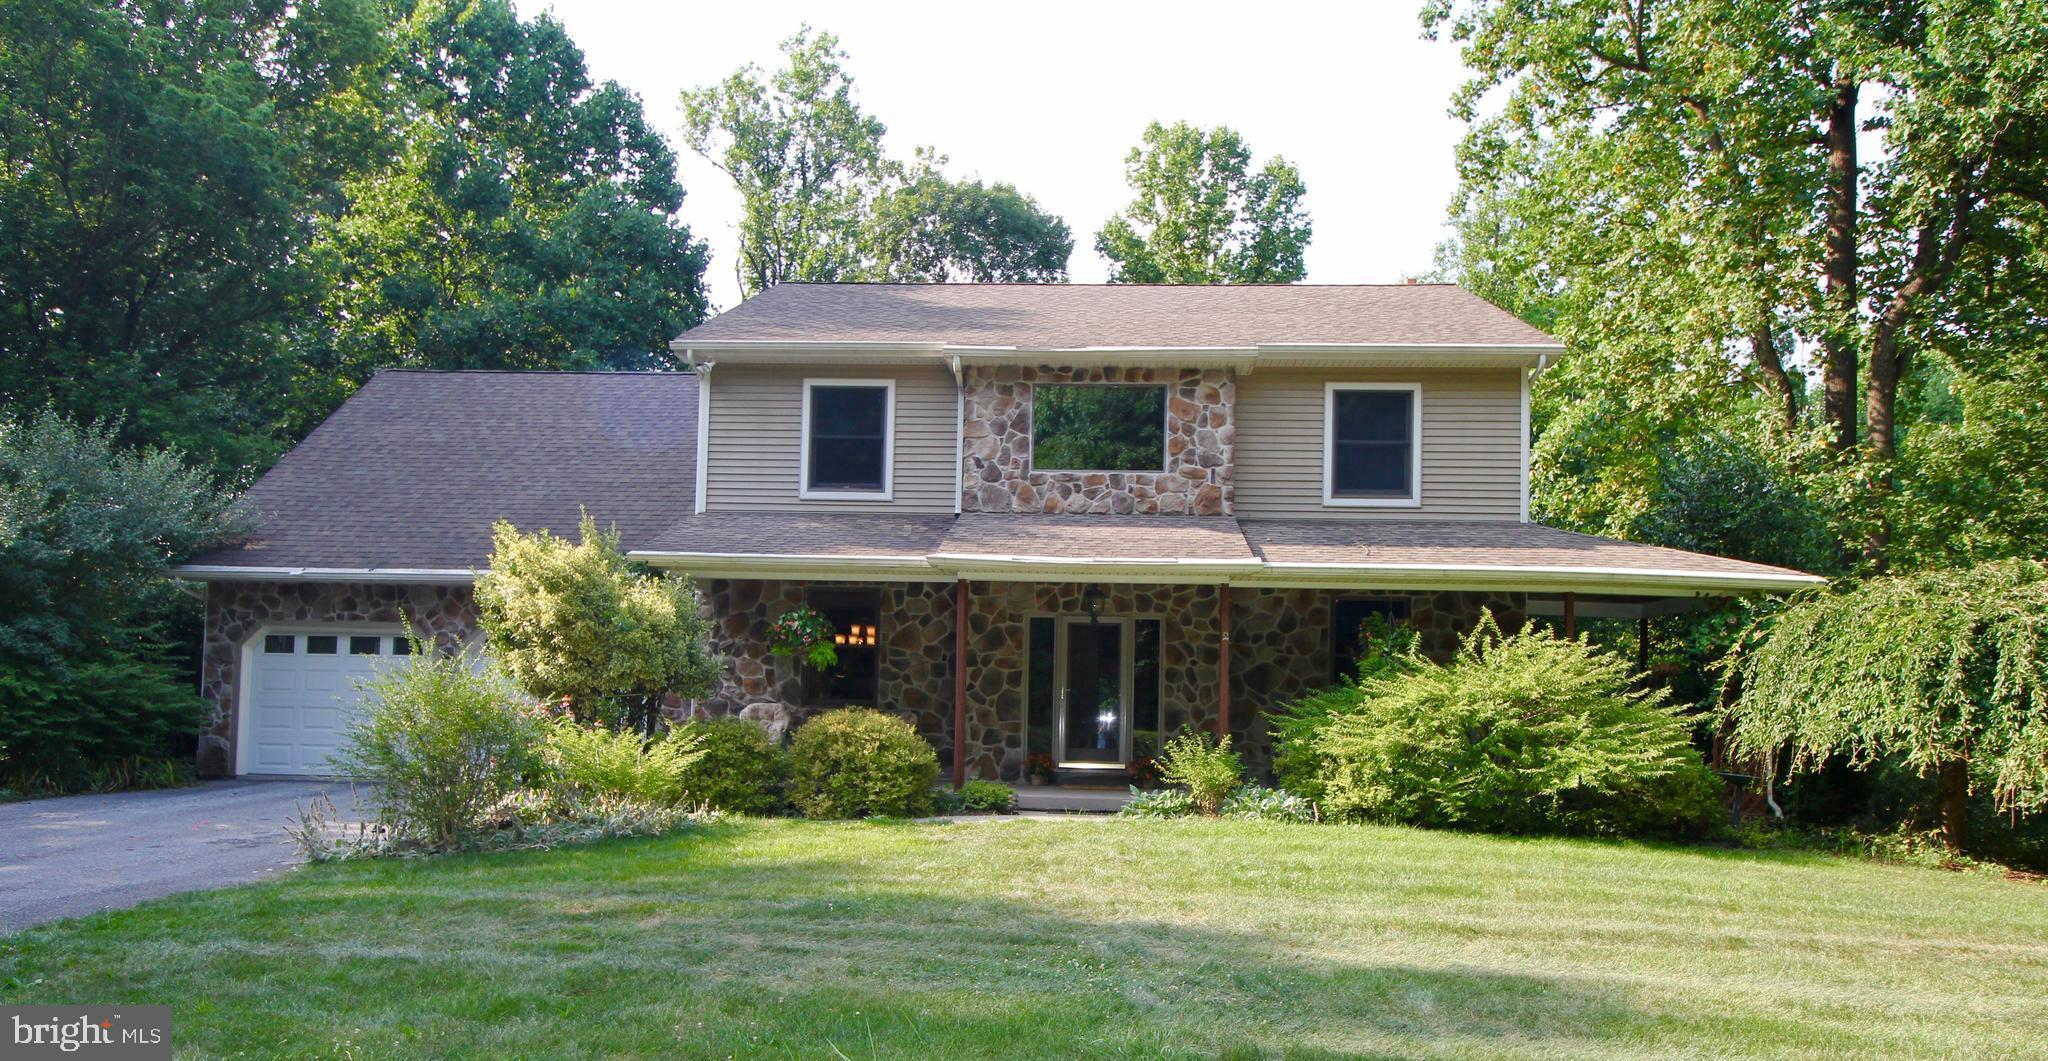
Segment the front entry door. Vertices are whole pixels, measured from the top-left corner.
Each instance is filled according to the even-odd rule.
[[[1130,619],[1102,619],[1069,618],[1061,620],[1056,657],[1060,673],[1055,677],[1060,692],[1058,745],[1060,766],[1074,768],[1116,768],[1128,763],[1130,744],[1132,626]]]

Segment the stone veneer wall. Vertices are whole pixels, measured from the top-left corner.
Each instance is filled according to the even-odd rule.
[[[1227,515],[1233,511],[1234,373],[1223,369],[1077,368],[1000,366],[967,369],[963,431],[962,508],[968,512]],[[1148,383],[1168,386],[1165,470],[1158,472],[1079,472],[1035,471],[1031,469],[1032,395],[1035,383]]]
[[[198,765],[202,776],[224,776],[233,773],[235,760],[232,744],[241,648],[262,626],[325,623],[395,624],[409,621],[416,633],[444,649],[458,648],[477,632],[476,610],[469,585],[414,585],[387,583],[217,582],[208,584],[201,684],[201,695],[213,705],[212,716],[199,742]]]
[[[804,605],[812,584],[792,581],[704,579],[698,584],[712,628],[710,651],[722,664],[713,690],[693,705],[696,713],[713,717],[730,715],[756,719],[778,736],[819,708],[805,703],[801,666],[795,661],[768,653],[768,627],[777,616]],[[950,583],[896,583],[870,587],[832,582],[830,588],[874,588],[879,594],[880,656],[878,662],[878,708],[906,717],[939,749],[943,763],[951,760],[953,599]]]

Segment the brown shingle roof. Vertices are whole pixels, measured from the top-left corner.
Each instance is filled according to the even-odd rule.
[[[954,516],[908,516],[883,514],[720,512],[686,515],[638,548],[651,553],[699,553],[758,556],[896,557],[920,559],[937,550],[954,521]]]
[[[697,378],[689,373],[450,372],[389,370],[375,376],[256,483],[246,494],[259,522],[249,540],[195,557],[191,564],[264,567],[463,569],[481,565],[489,551],[491,525],[502,517],[530,530],[545,527],[573,537],[582,505],[603,525],[616,525],[626,548],[633,548],[693,507]]]
[[[959,518],[936,552],[949,556],[1010,557],[1021,559],[1135,561],[1145,560],[1256,561],[1234,519],[1227,517],[1196,517],[966,514]]]
[[[1393,345],[1418,344],[1553,344],[1555,340],[1498,307],[1454,285],[1422,284],[1344,286],[1256,285],[809,284],[787,283],[775,286],[683,334],[677,342],[889,342],[1060,349],[1111,347],[1250,347],[1266,344]]]
[[[1533,523],[1504,522],[1414,521],[1244,520],[1242,525],[1246,538],[1261,560],[1274,564],[1349,564],[1539,568],[1579,570],[1667,571],[1730,576],[1803,576],[1802,572],[1685,551],[1575,533]]]

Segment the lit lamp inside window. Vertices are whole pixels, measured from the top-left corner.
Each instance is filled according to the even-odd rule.
[[[877,629],[875,625],[856,622],[848,624],[847,629],[834,633],[834,644],[840,646],[871,647],[877,644]]]

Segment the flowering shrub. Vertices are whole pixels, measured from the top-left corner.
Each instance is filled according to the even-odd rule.
[[[768,640],[771,654],[802,659],[815,670],[824,671],[836,666],[838,659],[833,640],[834,628],[822,614],[806,606],[782,614],[770,624]]]

